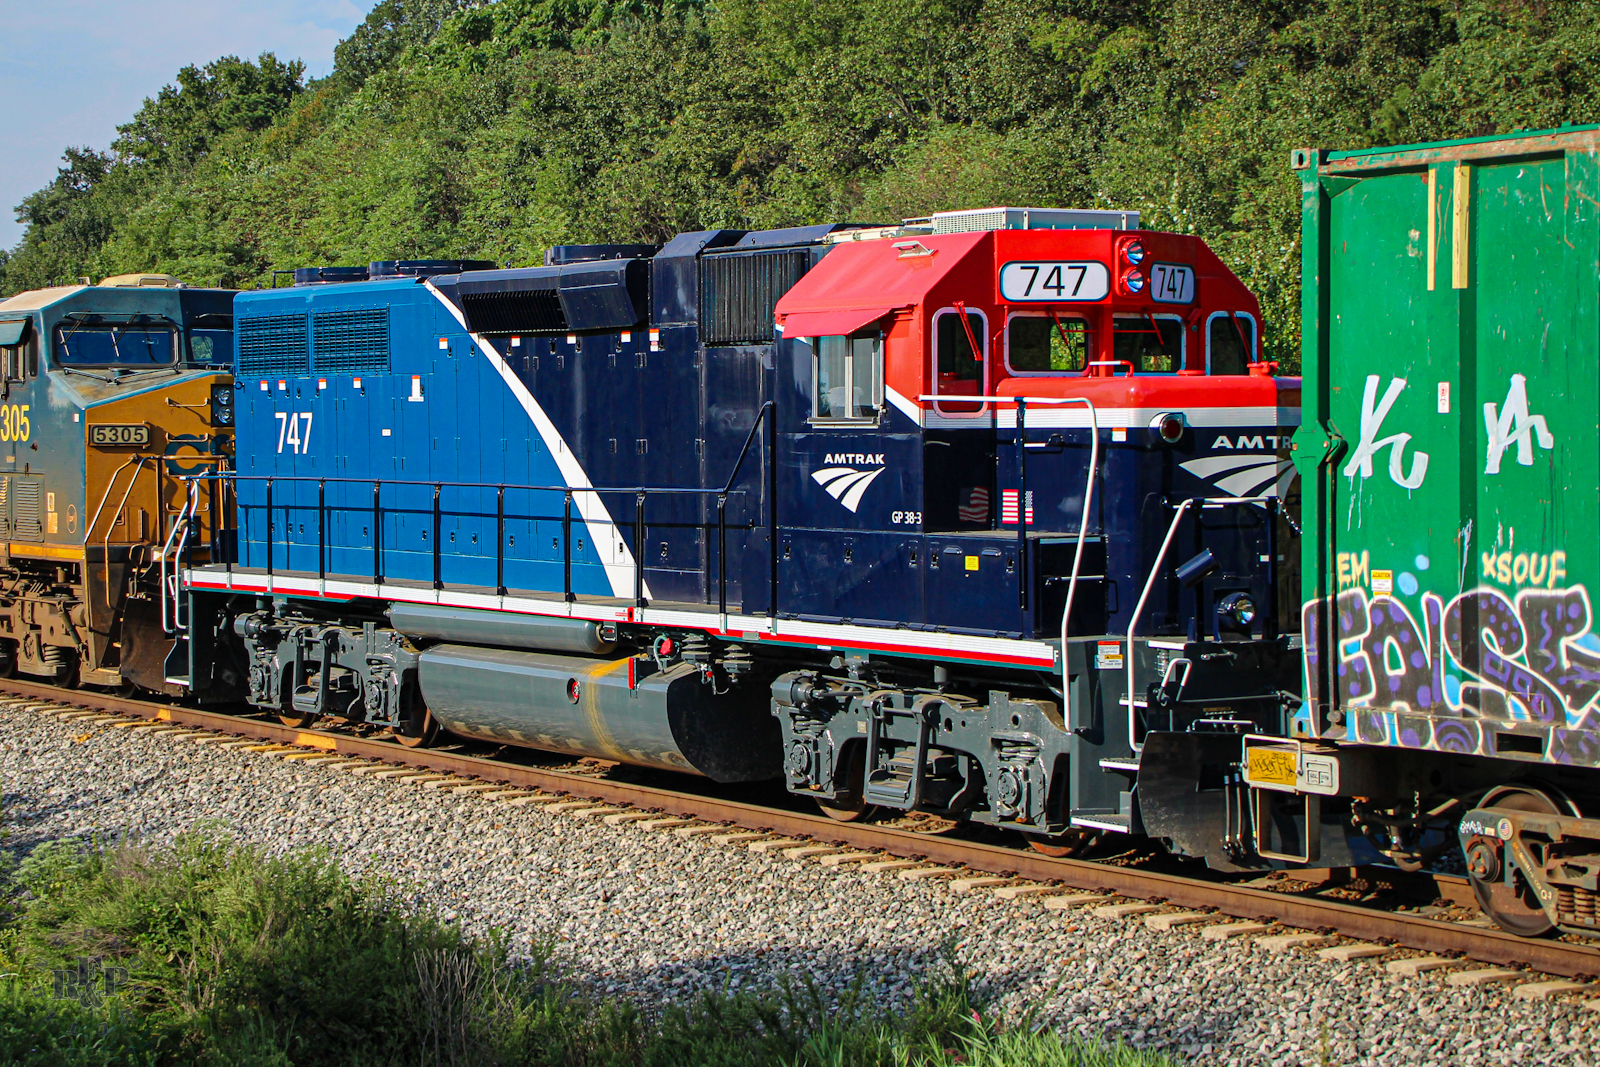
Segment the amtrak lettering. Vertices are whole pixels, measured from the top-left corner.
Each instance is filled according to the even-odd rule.
[[[1256,435],[1243,434],[1231,439],[1225,435],[1220,435],[1213,440],[1212,449],[1276,449],[1287,446],[1291,439],[1290,435],[1278,435],[1274,434]]]

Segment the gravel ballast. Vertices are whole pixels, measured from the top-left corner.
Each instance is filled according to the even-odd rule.
[[[1370,960],[1331,964],[1300,953],[1269,954],[1246,939],[1205,942],[1193,927],[1153,932],[1140,921],[1046,910],[1036,898],[1001,899],[988,889],[958,894],[940,879],[912,881],[678,836],[374,778],[163,734],[105,728],[0,706],[0,775],[8,849],[64,838],[165,840],[206,821],[223,824],[242,840],[284,850],[324,845],[350,870],[398,879],[425,901],[471,930],[504,929],[520,944],[548,943],[576,980],[649,1009],[711,989],[769,990],[786,978],[837,991],[859,978],[876,1000],[892,1005],[908,999],[921,972],[942,966],[946,947],[1008,1014],[1028,1012],[1063,1031],[1169,1051],[1205,1064],[1600,1064],[1600,1015],[1571,1000],[1529,1003],[1514,998],[1509,987],[1454,988],[1438,973],[1398,978]]]

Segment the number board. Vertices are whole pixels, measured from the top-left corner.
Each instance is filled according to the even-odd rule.
[[[1104,299],[1109,293],[1110,272],[1103,263],[1092,261],[1041,261],[1037,262],[1010,262],[1002,267],[999,276],[1000,297],[1007,302],[1048,302],[1093,301]]]
[[[1150,298],[1157,302],[1189,304],[1195,300],[1195,275],[1192,267],[1182,265],[1155,263],[1150,270]]]
[[[151,439],[150,426],[143,424],[132,425],[110,424],[97,424],[89,426],[89,443],[94,446],[107,447],[125,447],[148,446]]]

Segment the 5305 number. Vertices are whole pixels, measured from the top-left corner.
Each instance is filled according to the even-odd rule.
[[[28,415],[31,405],[18,405],[13,404],[0,406],[0,441],[28,441],[30,434],[30,425]]]

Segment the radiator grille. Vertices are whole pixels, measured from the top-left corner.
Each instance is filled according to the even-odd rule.
[[[307,315],[295,314],[244,317],[237,320],[236,331],[238,354],[238,373],[243,376],[285,373],[304,373],[308,372],[308,330]]]
[[[472,332],[498,334],[547,333],[565,333],[568,325],[555,288],[504,292],[467,293],[463,295],[464,311]]]
[[[13,527],[12,536],[29,540],[43,540],[43,531],[41,521],[41,482],[34,479],[16,479],[13,507]]]
[[[389,368],[389,309],[385,307],[372,309],[345,309],[316,312],[312,318],[313,362],[318,372],[385,371]]]
[[[775,306],[778,301],[807,271],[810,257],[808,252],[784,251],[758,254],[704,256],[699,263],[699,320],[702,345],[767,344],[773,340]]]

